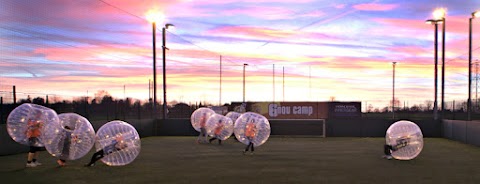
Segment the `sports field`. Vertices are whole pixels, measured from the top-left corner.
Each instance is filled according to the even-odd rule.
[[[61,168],[56,165],[55,158],[42,150],[40,160],[44,165],[34,168],[25,168],[26,154],[22,154],[7,156],[0,156],[0,177],[1,183],[85,183],[91,184],[120,183],[404,183],[480,183],[480,148],[440,138],[426,138],[424,150],[416,159],[409,161],[387,160],[381,158],[383,148],[384,138],[326,138],[272,137],[263,145],[257,148],[254,154],[243,155],[242,151],[246,145],[235,141],[231,138],[221,145],[213,144],[195,144],[196,137],[150,137],[142,139],[142,151],[135,161],[126,166],[114,167],[107,166],[100,161],[93,167],[84,167],[83,163],[87,163],[94,151],[79,160],[68,162],[66,167]]]

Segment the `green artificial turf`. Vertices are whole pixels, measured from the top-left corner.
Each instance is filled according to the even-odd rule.
[[[426,138],[424,149],[418,157],[410,161],[388,160],[382,159],[384,138],[367,138],[271,137],[265,144],[255,148],[255,154],[242,155],[245,145],[230,138],[221,145],[213,144],[195,144],[196,137],[149,137],[142,139],[142,151],[135,161],[126,166],[112,167],[106,165],[99,161],[94,167],[84,167],[92,155],[93,151],[79,160],[68,161],[66,167],[61,168],[56,165],[55,158],[42,151],[39,159],[44,165],[34,168],[25,168],[26,154],[0,156],[0,183],[86,183],[90,184],[125,183],[383,183],[480,183],[480,148],[440,138]]]

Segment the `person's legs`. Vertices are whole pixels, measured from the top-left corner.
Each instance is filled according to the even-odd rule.
[[[390,145],[386,145],[388,144],[384,145],[384,154],[387,155],[391,155],[392,146]]]
[[[249,149],[251,141],[250,143],[250,140],[246,147],[244,151],[243,152],[244,155]]]
[[[103,158],[104,157],[104,153],[103,149],[95,153],[94,154],[91,159],[91,161],[87,164],[85,165],[88,166],[94,166],[95,162]]]
[[[245,154],[250,148],[251,146],[251,153],[253,154],[254,149],[253,145],[255,144],[251,141],[253,141],[253,139],[247,137],[248,143],[247,147],[246,148],[243,153]]]
[[[198,137],[197,138],[196,142],[199,143],[200,143],[200,140],[202,136],[202,132],[200,132]]]
[[[218,139],[219,143],[217,144],[221,145],[222,140],[220,139]]]
[[[27,167],[35,167],[39,165],[41,165],[41,163],[37,162],[38,155],[37,151],[40,149],[34,146],[30,146],[29,149],[29,151],[27,157]],[[29,140],[28,139],[30,145],[34,145],[37,139],[36,137],[30,137]]]
[[[27,165],[25,166],[30,167],[35,167],[43,164],[39,163],[41,162],[37,162],[39,148],[37,147],[31,146],[30,145],[29,150],[27,157]]]
[[[384,145],[384,155],[383,157],[390,160],[391,158],[392,160],[391,152],[393,149],[394,148],[390,145],[386,145],[388,144]]]
[[[205,128],[200,128],[200,133],[197,139],[197,143],[207,142],[207,137]]]
[[[34,154],[35,154],[31,147],[30,146],[30,151],[28,153],[27,158],[27,162],[26,167],[35,167],[38,165],[35,165],[34,161],[33,163]]]
[[[34,156],[36,151],[34,151],[36,150],[31,147],[33,146],[30,146],[30,149],[27,156],[27,161],[28,163],[33,162]]]
[[[40,166],[38,165],[42,165],[43,164],[37,161],[39,153],[38,151],[41,149],[37,147],[35,147],[35,152],[33,156],[32,162],[36,164],[34,165]]]
[[[38,165],[34,165],[36,164],[30,160],[28,160],[26,164],[26,167],[35,167]],[[34,156],[29,156],[34,154],[30,153],[28,153],[28,157],[30,158]]]
[[[205,128],[203,129],[204,133],[204,142],[207,142],[208,140],[208,135]]]

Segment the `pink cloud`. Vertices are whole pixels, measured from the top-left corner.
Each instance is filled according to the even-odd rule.
[[[306,3],[314,1],[312,0],[244,0],[240,2],[249,3]],[[199,4],[207,4],[205,5],[212,4],[224,4],[237,3],[240,1],[236,0],[224,0],[220,1],[202,0],[182,0],[185,2],[189,2]]]
[[[290,9],[282,7],[267,7],[255,6],[257,7],[253,7],[238,9],[232,9],[224,10],[222,14],[223,15],[228,16],[245,15],[258,18],[271,20],[278,19],[291,19],[291,14],[295,13]]]
[[[279,38],[283,38],[298,34],[294,32],[296,31],[281,30],[277,30],[273,29],[256,27],[240,26],[230,26],[226,27],[221,27],[211,30],[210,30],[208,34],[214,34],[229,35],[234,37],[255,38],[270,39]]]
[[[121,63],[138,62],[142,60],[138,60],[145,56],[150,56],[151,50],[147,48],[138,47],[127,45],[122,45],[104,44],[106,45],[75,47],[48,47],[36,48],[34,52],[36,54],[41,54],[47,59],[53,61],[69,61],[74,63],[83,64],[96,64],[113,65]],[[130,63],[133,65],[136,63]]]
[[[392,53],[405,53],[411,56],[416,56],[421,55],[427,52],[430,52],[431,49],[417,46],[400,46],[398,47],[394,47],[389,49],[392,51],[394,52]]]
[[[395,9],[398,5],[396,4],[385,4],[371,3],[367,3],[365,4],[358,4],[353,6],[354,9],[365,11],[387,11]]]
[[[425,22],[428,18],[428,17],[424,19],[426,20],[410,19],[406,19],[384,18],[378,18],[372,19],[376,22],[397,27],[401,27],[404,29],[421,29],[432,30],[433,33],[433,26],[431,25],[425,24]],[[449,16],[446,20],[446,26],[447,34],[455,33],[459,33],[464,34],[468,33],[468,18],[470,17],[464,16]],[[473,29],[478,30],[480,30],[480,23],[474,23],[473,25]],[[441,30],[441,24],[439,24],[439,30]]]
[[[333,7],[338,9],[342,9],[346,7],[346,5],[344,4],[334,4]]]
[[[318,10],[314,10],[316,11],[312,11],[305,14],[299,15],[302,17],[321,17],[325,15],[326,13],[322,11]]]

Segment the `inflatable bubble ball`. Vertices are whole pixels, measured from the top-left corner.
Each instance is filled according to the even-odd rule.
[[[55,129],[56,134],[52,135],[48,140],[44,140],[46,150],[52,155],[59,158],[65,160],[75,160],[80,158],[86,155],[90,151],[93,146],[95,142],[95,132],[93,127],[89,121],[82,116],[75,113],[63,113],[58,115],[59,121],[60,126]]]
[[[242,143],[247,145],[251,142],[253,142],[255,147],[259,146],[265,143],[268,139],[271,131],[269,121],[263,116],[259,114],[251,112],[246,112],[241,115],[236,121],[234,125],[234,133],[238,141],[242,142]]]
[[[54,129],[60,126],[58,117],[55,111],[49,108],[39,105],[28,103],[24,103],[13,110],[9,115],[7,119],[7,130],[12,139],[17,142],[21,144],[29,146],[41,147],[45,146],[43,140],[45,140],[49,137],[55,134]]]
[[[236,112],[232,111],[230,112],[228,112],[225,116],[231,119],[232,119],[233,123],[235,123],[238,118],[239,116],[240,118],[241,113]]]
[[[95,146],[97,151],[103,150],[105,156],[101,160],[106,164],[110,166],[121,166],[126,165],[130,163],[139,155],[141,147],[141,142],[140,137],[138,133],[134,127],[128,123],[123,121],[115,120],[116,121],[111,121],[101,126],[97,132]]]
[[[410,121],[402,120],[396,122],[390,126],[387,130],[386,135],[386,144],[392,146],[393,150],[391,155],[396,159],[401,160],[409,160],[413,159],[419,155],[423,148],[423,135],[421,130],[416,124]]]
[[[208,119],[206,124],[206,128],[207,134],[211,136],[211,137],[215,137],[221,140],[225,140],[229,138],[232,135],[233,131],[233,121],[229,118],[225,116],[218,114],[213,114]]]
[[[190,119],[191,119],[191,123],[193,127],[196,131],[200,132],[200,128],[202,124],[205,124],[204,126],[205,126],[207,121],[210,116],[214,114],[216,114],[212,109],[206,108],[199,108],[193,112]]]

